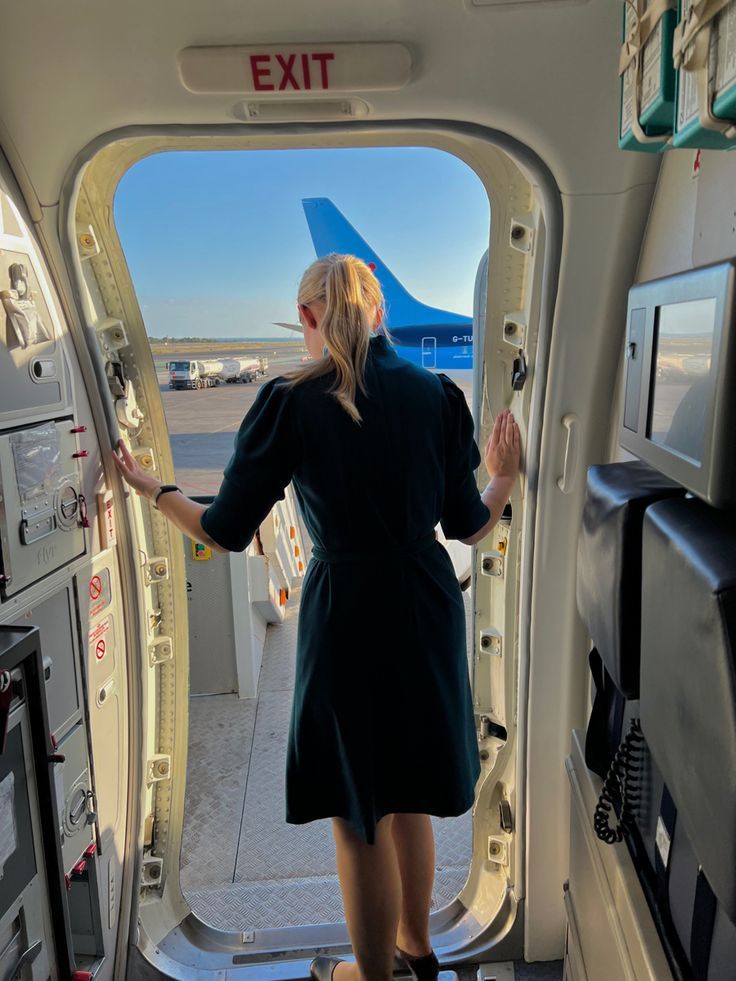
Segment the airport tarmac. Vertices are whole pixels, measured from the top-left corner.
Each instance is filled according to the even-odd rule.
[[[205,351],[179,350],[171,354],[153,354],[172,447],[177,482],[187,496],[215,495],[220,485],[223,470],[233,452],[234,436],[262,384],[271,378],[300,365],[306,350],[301,339],[297,344],[284,342],[247,350],[220,347]],[[166,361],[194,359],[215,359],[250,356],[267,358],[268,372],[252,383],[221,384],[200,390],[173,390],[169,388]]]
[[[192,497],[214,495],[220,487],[223,470],[233,452],[234,438],[261,385],[270,379],[298,366],[307,352],[302,340],[295,342],[279,342],[243,350],[242,346],[230,348],[224,345],[209,349],[176,350],[169,353],[157,352],[153,355],[172,446],[177,482],[185,494]],[[251,356],[267,358],[268,372],[253,383],[222,384],[199,390],[173,390],[169,388],[166,363],[173,360],[202,359]],[[470,401],[472,380],[470,370],[444,370],[464,391]]]

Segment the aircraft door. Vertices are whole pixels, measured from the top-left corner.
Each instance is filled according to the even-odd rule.
[[[422,337],[422,347],[421,349],[422,359],[421,363],[423,368],[430,369],[436,368],[436,336]]]

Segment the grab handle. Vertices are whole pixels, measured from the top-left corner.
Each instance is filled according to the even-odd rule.
[[[576,414],[568,413],[563,416],[561,421],[567,432],[565,451],[562,476],[557,479],[557,485],[562,493],[568,494],[572,489],[577,468],[579,448],[579,420]]]

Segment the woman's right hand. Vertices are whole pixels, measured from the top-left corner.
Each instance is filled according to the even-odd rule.
[[[490,477],[503,476],[515,479],[518,474],[520,457],[520,435],[518,425],[515,421],[511,410],[505,409],[497,415],[485,449],[485,465]]]

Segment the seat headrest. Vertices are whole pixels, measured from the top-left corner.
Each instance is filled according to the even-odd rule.
[[[641,545],[641,531],[644,512],[655,501],[674,496],[685,496],[684,488],[644,463],[636,461],[589,466],[581,531],[578,541],[576,594],[578,610],[609,674],[620,691],[628,698],[638,698],[639,684]]]
[[[640,716],[643,733],[677,808],[677,813],[712,889],[731,919],[736,921],[736,665],[734,655],[736,640],[736,514],[712,508],[697,498],[657,502],[645,511],[643,535]]]

